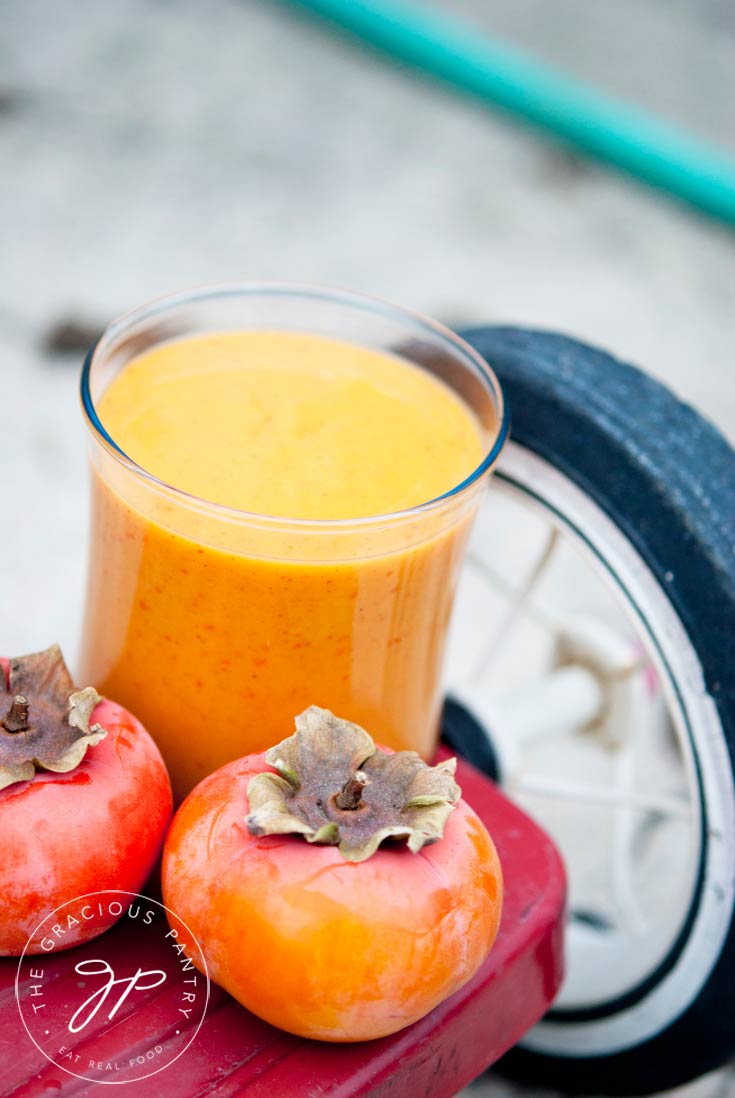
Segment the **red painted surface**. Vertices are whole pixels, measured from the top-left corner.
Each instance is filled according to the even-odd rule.
[[[449,1098],[509,1049],[547,1009],[557,990],[562,976],[562,928],[565,893],[564,875],[559,856],[549,838],[486,779],[461,760],[456,774],[465,796],[483,819],[497,845],[505,876],[505,904],[500,933],[489,958],[474,979],[420,1022],[391,1037],[361,1044],[336,1045],[296,1039],[258,1020],[214,986],[206,1017],[196,1038],[179,1059],[154,1076],[105,1091],[109,1098],[190,1098],[207,1095],[261,1098],[352,1098],[369,1095],[373,1098]],[[128,1056],[157,1042],[168,1050],[186,1046],[187,1032],[177,1035],[165,989],[137,993],[134,1009],[136,1038],[121,1042],[116,1025],[100,1018],[75,1038],[65,1028],[72,1011],[67,980],[58,990],[51,981],[46,993],[47,1015],[58,1026],[59,1040],[89,1061],[113,1061],[122,1065],[113,1078],[122,1083]],[[47,1060],[29,1038],[21,1022],[14,990],[17,960],[0,961],[0,1095],[27,1098],[56,1095],[83,1098],[101,1094],[99,1084],[77,1079]],[[142,941],[138,928],[128,922],[109,931],[102,939],[105,957],[116,969],[155,963],[155,948]],[[92,943],[73,951],[81,957],[94,947]],[[48,956],[44,960],[51,970],[60,958]]]

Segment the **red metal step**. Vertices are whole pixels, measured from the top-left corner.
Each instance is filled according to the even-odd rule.
[[[562,977],[562,930],[566,882],[560,858],[550,839],[488,780],[461,759],[456,774],[464,796],[480,815],[496,841],[505,877],[505,907],[499,935],[491,954],[475,978],[418,1023],[389,1038],[344,1046],[298,1039],[261,1022],[214,985],[204,1021],[192,1044],[185,1027],[177,1033],[169,988],[136,992],[135,1009],[111,1022],[99,1016],[80,1034],[69,1034],[67,1024],[76,1007],[74,982],[53,973],[69,972],[69,957],[93,957],[102,953],[116,972],[156,963],[156,945],[148,935],[143,941],[138,926],[125,919],[101,938],[64,954],[43,956],[45,1015],[60,1043],[80,1057],[73,1070],[99,1079],[99,1083],[76,1077],[49,1061],[31,1040],[21,1020],[15,990],[17,959],[0,961],[0,1095],[19,1098],[100,1096],[100,1081],[122,1084],[119,1090],[106,1091],[126,1098],[201,1098],[205,1096],[255,1098],[389,1098],[449,1098],[503,1054],[544,1014],[557,992]],[[179,1049],[184,1050],[178,1059],[147,1079],[132,1079],[128,1061],[156,1044],[165,1050],[161,1055],[170,1061]],[[27,997],[31,981],[26,968],[18,989]],[[90,1063],[103,1064],[102,1069],[90,1069]]]

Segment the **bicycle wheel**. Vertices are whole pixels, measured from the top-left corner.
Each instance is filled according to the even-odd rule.
[[[445,731],[454,747],[484,769],[500,769],[500,780],[559,838],[570,876],[569,974],[554,1009],[499,1066],[517,1077],[578,1093],[621,1095],[652,1093],[690,1080],[735,1054],[735,665],[735,453],[713,427],[648,376],[594,348],[557,334],[486,326],[462,333],[496,370],[510,403],[513,435],[480,514],[470,550],[470,594],[463,612],[461,587],[454,633],[465,633],[465,646],[449,682],[455,700],[445,714]],[[492,685],[468,674],[468,648],[478,650],[480,633],[500,621],[491,649],[506,658],[500,684],[508,686],[513,633],[524,614],[552,630],[563,625],[565,599],[551,612],[535,598],[559,543],[574,557],[565,574],[577,599],[585,568],[605,578],[605,599],[615,603],[600,631],[586,625],[552,645],[557,670],[540,682],[538,703],[521,667],[512,707],[493,698]],[[499,575],[499,545],[515,521],[497,507],[502,496],[521,512],[531,510],[553,533],[518,590],[507,570],[517,568],[523,545],[505,555],[506,576]],[[621,662],[599,638],[616,631],[633,657]],[[507,602],[506,612],[489,612],[482,601],[494,583]],[[575,729],[550,731],[561,696]],[[521,738],[495,736],[511,709]],[[529,644],[523,641],[519,664],[528,663]]]

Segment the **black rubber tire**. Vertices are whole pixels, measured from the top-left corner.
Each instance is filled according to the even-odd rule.
[[[472,713],[461,703],[451,696],[446,696],[444,703],[441,721],[442,739],[451,750],[463,755],[478,769],[482,771],[496,783],[501,781],[501,771],[498,757],[488,732]]]
[[[649,376],[597,349],[559,334],[506,327],[479,327],[461,333],[488,361],[501,381],[512,415],[512,438],[562,471],[605,511],[634,546],[665,590],[699,657],[707,688],[718,709],[731,768],[735,771],[735,451],[711,424]],[[718,1066],[735,1055],[735,920],[718,960],[696,1000],[666,1029],[637,1046],[614,1054],[583,1058],[540,1054],[518,1047],[493,1068],[520,1079],[582,1095],[647,1095],[684,1083]]]

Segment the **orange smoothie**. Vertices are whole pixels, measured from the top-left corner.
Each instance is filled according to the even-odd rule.
[[[130,361],[103,393],[96,409],[105,430],[126,455],[152,477],[133,477],[107,452],[98,452],[93,477],[92,549],[80,678],[132,709],[154,735],[167,762],[179,798],[205,775],[231,759],[269,746],[293,732],[293,717],[312,703],[366,726],[376,740],[395,748],[414,748],[427,757],[435,747],[439,715],[441,662],[456,580],[475,503],[463,496],[386,522],[378,519],[438,498],[468,477],[487,453],[487,435],[465,402],[434,376],[397,356],[314,335],[264,330],[192,336],[159,344]]]

